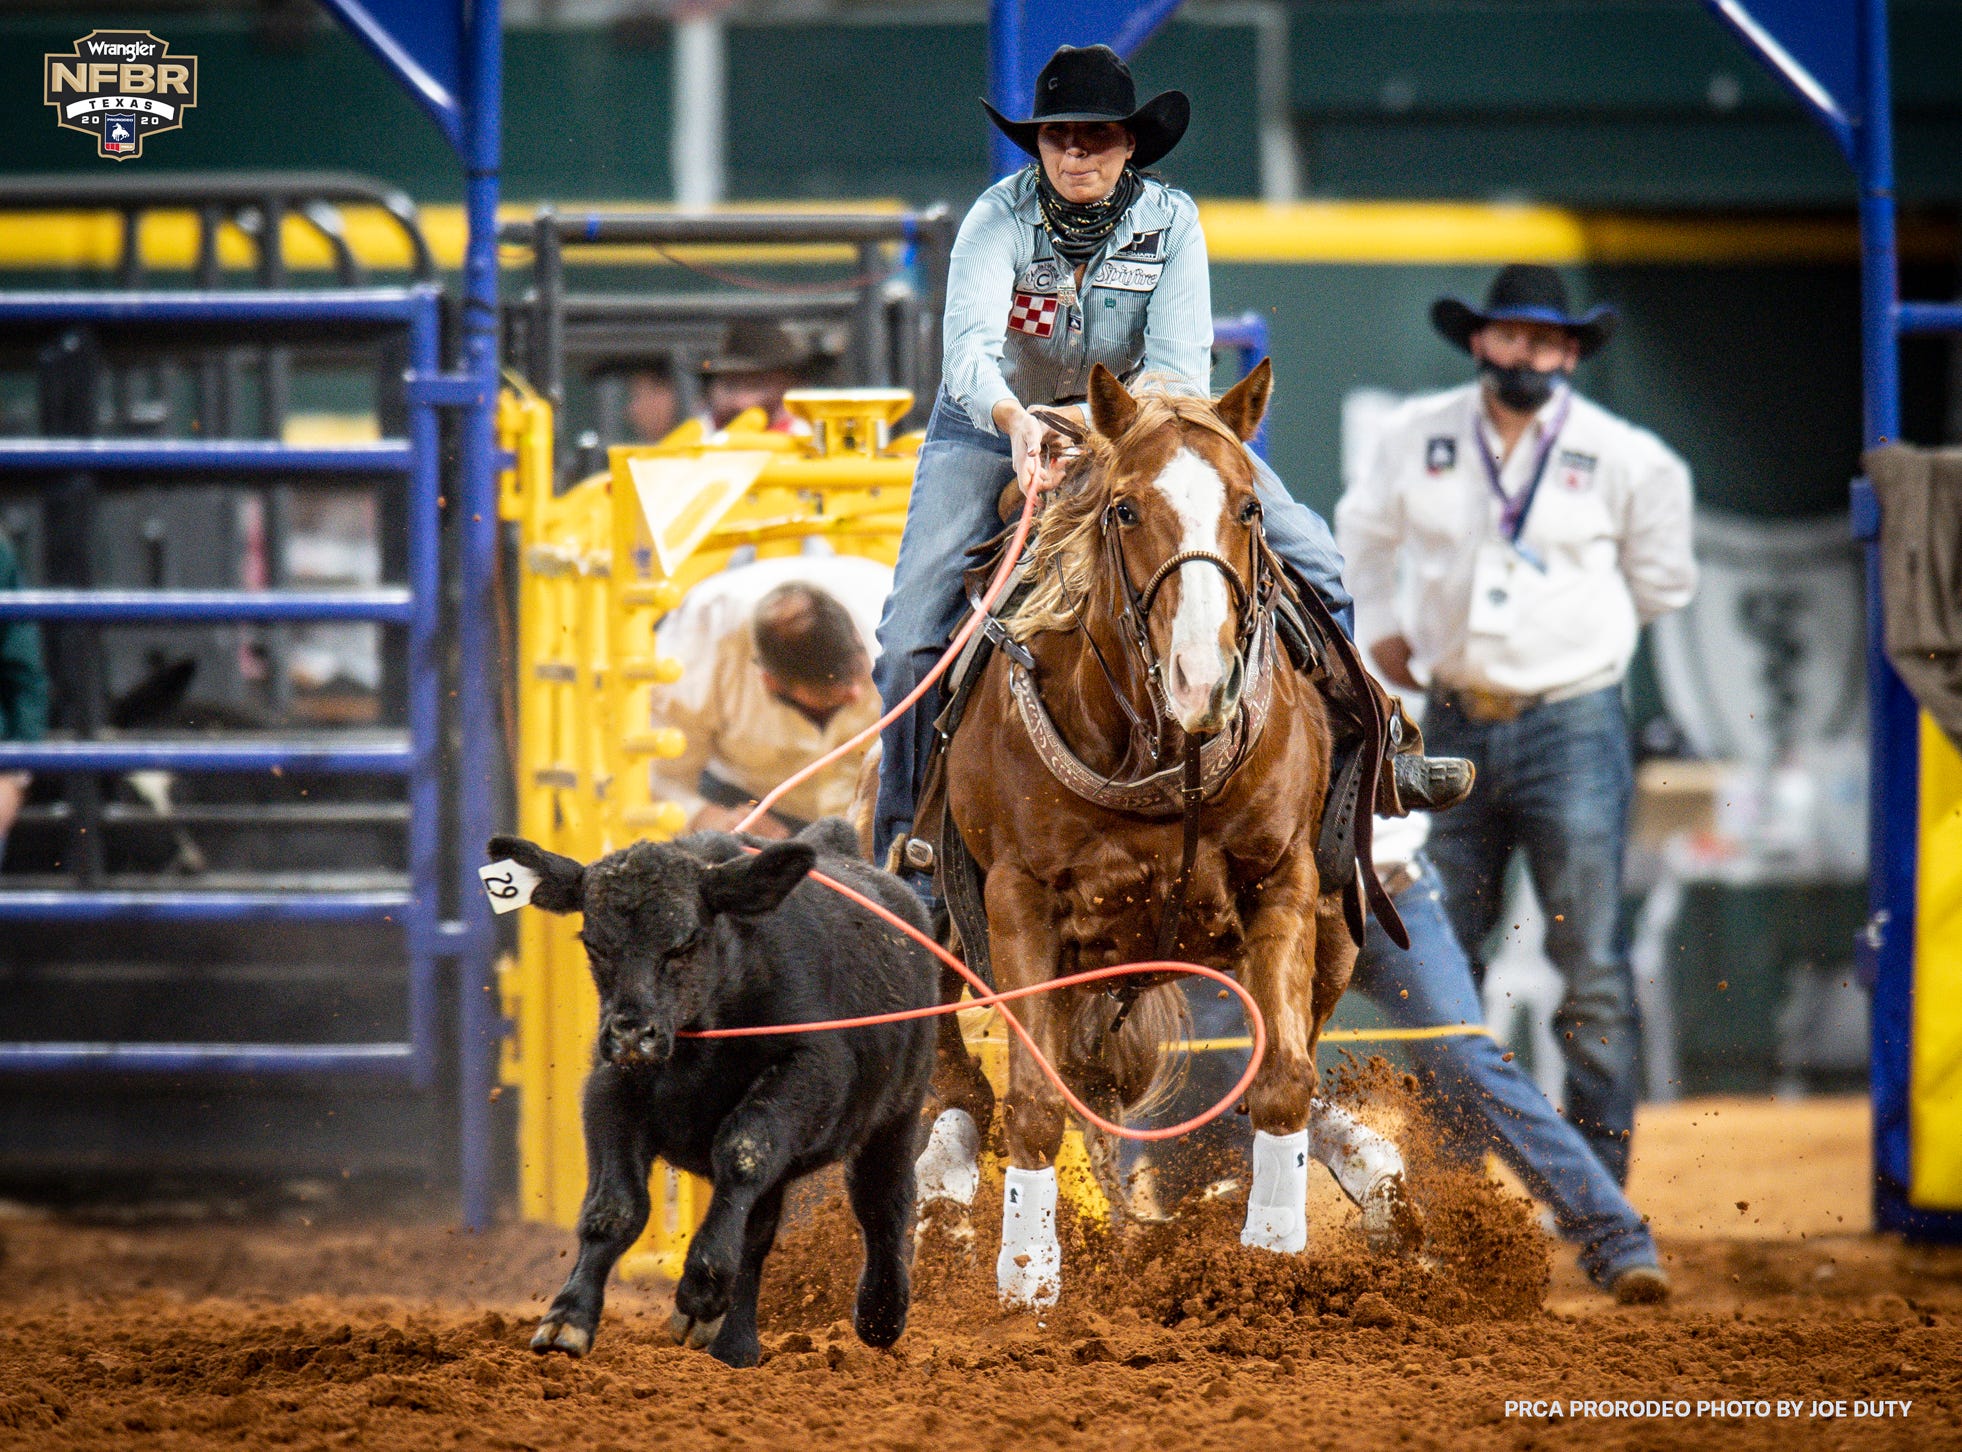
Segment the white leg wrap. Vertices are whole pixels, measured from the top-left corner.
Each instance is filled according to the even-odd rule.
[[[1404,1166],[1400,1152],[1391,1140],[1362,1123],[1351,1112],[1322,1098],[1312,1102],[1307,1132],[1309,1153],[1328,1168],[1347,1197],[1362,1206],[1372,1190],[1386,1178],[1403,1174]]]
[[[1025,1170],[1010,1166],[1005,1169],[1002,1239],[997,1265],[998,1287],[1003,1302],[1018,1309],[1040,1309],[1055,1305],[1060,1291],[1062,1254],[1056,1227],[1058,1183],[1055,1169]]]
[[[951,1201],[964,1206],[971,1205],[978,1188],[979,1177],[978,1158],[979,1137],[977,1125],[968,1112],[957,1108],[943,1111],[934,1123],[926,1146],[916,1162],[917,1201],[923,1205],[932,1201]]]
[[[1253,1178],[1245,1225],[1241,1238],[1243,1245],[1289,1254],[1301,1253],[1307,1246],[1306,1214],[1308,1130],[1277,1137],[1256,1130],[1253,1149]]]

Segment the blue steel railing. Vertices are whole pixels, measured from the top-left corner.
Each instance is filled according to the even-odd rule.
[[[365,620],[407,629],[407,731],[261,739],[124,738],[0,745],[0,772],[221,772],[370,773],[407,779],[408,891],[0,890],[0,922],[167,924],[237,922],[379,922],[400,925],[407,957],[407,1037],[399,1042],[332,1044],[222,1044],[35,1042],[0,1043],[0,1074],[89,1071],[234,1074],[343,1073],[405,1078],[424,1088],[435,1078],[437,965],[470,935],[440,920],[443,861],[441,663],[436,652],[441,621],[439,408],[454,402],[439,370],[438,292],[419,288],[247,294],[133,293],[0,295],[0,325],[176,325],[226,330],[307,328],[401,330],[408,341],[407,434],[403,439],[337,448],[296,447],[263,441],[0,439],[0,472],[139,471],[145,473],[407,475],[407,583],[373,590],[340,592],[238,591],[27,590],[0,596],[0,621],[169,624],[282,620]]]
[[[1232,350],[1235,354],[1235,378],[1246,376],[1270,351],[1270,334],[1268,321],[1259,312],[1249,311],[1230,318],[1216,318],[1214,322],[1214,350]],[[1265,418],[1251,444],[1253,451],[1262,458],[1266,459],[1268,442],[1267,424]]]

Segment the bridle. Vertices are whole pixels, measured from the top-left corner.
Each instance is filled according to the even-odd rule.
[[[1159,920],[1154,952],[1157,959],[1169,959],[1175,950],[1196,861],[1204,790],[1201,762],[1202,738],[1183,731],[1173,718],[1161,666],[1148,636],[1150,616],[1164,583],[1187,563],[1202,563],[1217,569],[1227,584],[1240,618],[1235,641],[1234,671],[1244,673],[1260,630],[1272,613],[1278,589],[1257,500],[1249,522],[1249,583],[1229,560],[1217,552],[1199,549],[1180,551],[1161,563],[1141,591],[1133,583],[1123,551],[1115,500],[1104,508],[1101,525],[1111,571],[1122,589],[1121,634],[1145,679],[1153,720],[1148,727],[1121,688],[1078,609],[1078,622],[1115,698],[1145,742],[1155,765],[1165,759],[1167,727],[1178,732],[1183,750],[1181,785],[1181,863]],[[1141,992],[1166,980],[1144,976],[1124,979],[1106,992],[1119,1003],[1109,1031],[1119,1032]]]
[[[1204,563],[1216,569],[1227,584],[1240,618],[1235,640],[1235,670],[1244,671],[1257,634],[1273,610],[1276,593],[1275,577],[1259,508],[1249,522],[1249,583],[1229,560],[1217,552],[1199,549],[1176,552],[1158,567],[1141,591],[1133,582],[1123,551],[1115,500],[1102,511],[1101,528],[1110,571],[1121,587],[1122,601],[1117,623],[1136,667],[1145,680],[1154,720],[1147,725],[1131,704],[1078,611],[1078,626],[1083,630],[1114,697],[1146,744],[1154,765],[1163,763],[1167,753],[1166,732],[1177,729],[1161,665],[1149,635],[1150,614],[1165,583],[1187,563]],[[1184,742],[1188,753],[1198,749],[1189,735]]]

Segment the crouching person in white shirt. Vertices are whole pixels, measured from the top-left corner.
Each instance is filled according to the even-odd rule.
[[[1607,342],[1617,319],[1606,307],[1573,316],[1559,275],[1547,267],[1510,266],[1496,276],[1482,310],[1451,297],[1433,305],[1433,325],[1479,362],[1476,382],[1406,402],[1390,421],[1375,460],[1338,505],[1336,527],[1357,612],[1356,637],[1393,685],[1429,691],[1424,730],[1429,751],[1471,759],[1479,785],[1467,803],[1437,821],[1427,852],[1441,874],[1454,931],[1483,978],[1478,954],[1502,907],[1504,869],[1515,847],[1523,852],[1549,923],[1546,952],[1567,983],[1556,1025],[1565,1057],[1568,1116],[1619,1182],[1625,1183],[1638,1084],[1632,983],[1617,924],[1633,760],[1620,690],[1642,624],[1686,604],[1695,589],[1689,469],[1662,441],[1577,394],[1568,381],[1578,361]]]
[[[730,830],[762,796],[796,771],[874,723],[880,711],[871,678],[877,623],[892,581],[891,568],[866,558],[804,555],[742,565],[702,581],[658,627],[657,651],[682,663],[679,681],[653,691],[654,725],[680,728],[687,742],[680,756],[656,762],[656,791],[685,808],[689,829]],[[789,792],[750,831],[785,838],[821,815],[848,815],[865,748],[859,749]]]

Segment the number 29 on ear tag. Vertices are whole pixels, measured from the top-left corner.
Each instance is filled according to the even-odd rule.
[[[541,878],[539,874],[511,859],[504,859],[479,866],[479,875],[494,912],[500,914],[511,912],[528,904]]]

